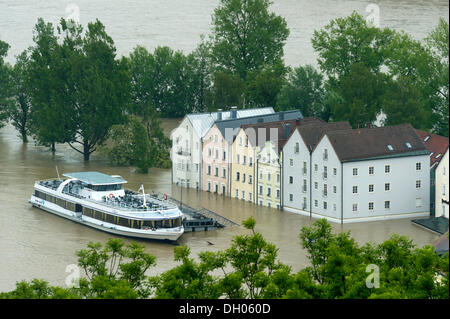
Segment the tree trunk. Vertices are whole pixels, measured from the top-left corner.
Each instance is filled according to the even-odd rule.
[[[56,151],[55,144],[54,140],[51,145],[51,149],[52,153],[55,153]]]
[[[90,157],[90,151],[89,142],[85,140],[83,143],[83,149],[84,149],[83,151],[84,161],[89,161]]]

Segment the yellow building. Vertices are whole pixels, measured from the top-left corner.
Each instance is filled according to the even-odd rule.
[[[232,198],[237,198],[251,202],[254,202],[254,193],[255,189],[254,180],[254,174],[255,152],[254,147],[251,143],[245,129],[241,128],[236,136],[232,145],[232,151],[233,157],[231,160],[231,181],[230,194]]]
[[[281,207],[281,161],[279,149],[275,143],[271,141],[267,141],[257,156],[256,170],[257,172],[257,182],[256,203],[260,205],[280,209]]]

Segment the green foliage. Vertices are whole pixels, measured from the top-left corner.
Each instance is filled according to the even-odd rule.
[[[124,124],[112,126],[109,133],[109,141],[99,149],[99,152],[109,159],[112,164],[122,166],[129,165],[136,166],[142,172],[147,174],[149,167],[165,167],[169,159],[170,140],[164,135],[160,127],[160,123],[156,116],[149,116],[146,123],[135,116],[128,116],[127,120]]]
[[[16,63],[12,69],[11,84],[11,89],[9,105],[9,116],[12,124],[19,132],[23,142],[25,143],[28,141],[28,137],[31,133],[31,125],[32,111],[31,98],[28,85],[29,81],[29,55],[27,51],[23,51],[17,58]]]
[[[323,84],[323,77],[312,65],[304,65],[296,68],[289,73],[288,78],[286,82],[281,89],[277,99],[277,110],[285,110],[296,109],[301,111],[304,117],[318,117],[322,118],[326,117],[325,113],[324,104],[325,92]]]
[[[283,48],[289,33],[285,19],[273,13],[269,12],[269,7],[271,3],[269,0],[221,0],[220,4],[214,11],[212,19],[213,28],[212,41],[213,46],[212,48],[213,58],[220,70],[236,75],[245,80],[249,72],[258,72],[264,67],[269,66],[278,61],[283,57]]]
[[[80,279],[77,287],[71,288],[51,287],[46,281],[38,280],[17,282],[15,291],[0,293],[0,298],[59,298],[124,298],[205,299],[229,298],[238,299],[247,298],[332,299],[406,299],[449,299],[449,255],[439,256],[431,245],[417,248],[408,237],[396,235],[380,244],[368,243],[360,247],[347,231],[334,234],[330,225],[325,219],[318,220],[312,226],[301,227],[300,240],[311,265],[293,274],[291,268],[277,261],[278,248],[266,241],[262,235],[255,231],[255,219],[251,217],[242,223],[251,234],[234,236],[229,249],[215,252],[205,251],[198,254],[198,261],[190,257],[190,248],[186,246],[174,246],[174,260],[178,265],[158,275],[148,277],[145,272],[155,264],[155,256],[144,252],[144,246],[134,243],[125,246],[121,239],[111,239],[103,246],[99,243],[89,243],[87,248],[77,252],[79,267],[84,270],[84,277]],[[370,273],[369,265],[379,270],[379,285],[371,288],[367,285]]]
[[[0,40],[0,129],[4,124],[4,123],[8,118],[9,114],[8,113],[8,99],[10,94],[9,89],[10,91],[10,67],[4,63],[4,59],[7,55],[10,45]]]

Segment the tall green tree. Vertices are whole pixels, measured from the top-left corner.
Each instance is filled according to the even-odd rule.
[[[449,27],[448,22],[441,18],[437,27],[430,33],[426,39],[426,44],[430,51],[433,58],[434,71],[431,83],[434,89],[432,92],[430,100],[432,101],[433,119],[434,126],[433,129],[435,133],[445,136],[449,136],[449,76]]]
[[[351,70],[352,65],[356,63],[361,63],[370,71],[374,73],[380,72],[382,67],[385,63],[387,46],[391,42],[395,32],[388,28],[380,29],[368,23],[361,15],[354,11],[350,16],[341,18],[334,19],[322,29],[315,31],[311,40],[313,48],[318,54],[318,64],[323,73],[326,74],[332,85],[336,84],[340,78],[349,74]]]
[[[276,105],[278,110],[284,110],[299,109],[306,118],[311,116],[324,118],[326,111],[324,105],[325,92],[323,75],[316,70],[313,66],[309,65],[297,67],[290,71],[286,82],[283,86],[277,98],[277,103]]]
[[[33,116],[30,123],[32,134],[37,143],[50,147],[54,153],[56,143],[63,143],[73,135],[69,129],[72,124],[71,118],[64,107],[60,102],[61,90],[57,88],[62,86],[64,82],[61,82],[60,75],[58,75],[58,65],[61,66],[61,48],[58,42],[58,38],[52,23],[47,23],[41,18],[39,18],[34,28],[33,37],[34,44],[30,49],[29,74],[27,86],[28,86],[33,110]]]
[[[12,69],[11,86],[11,93],[9,107],[9,114],[12,124],[18,131],[24,143],[28,142],[28,137],[31,133],[31,125],[32,109],[31,98],[28,85],[29,81],[29,55],[27,51],[24,51],[17,57],[15,65]]]
[[[10,69],[5,63],[4,59],[7,55],[10,46],[5,42],[0,40],[0,128],[3,126],[8,117],[8,112],[7,108],[9,96],[10,95],[9,91],[10,83]]]
[[[385,92],[387,76],[382,73],[373,73],[362,63],[355,63],[351,68],[349,73],[342,77],[340,80],[339,86],[335,89],[338,95],[338,99],[331,106],[333,121],[343,121],[348,120],[350,124],[353,128],[360,127],[364,127],[368,124],[372,124],[380,113],[381,109],[381,95]]]
[[[69,129],[71,136],[65,140],[72,148],[83,155],[85,161],[89,160],[91,154],[95,151],[97,146],[101,144],[106,140],[109,129],[112,125],[122,123],[124,119],[124,115],[130,104],[130,82],[127,62],[123,59],[116,59],[116,50],[112,38],[106,33],[104,25],[98,20],[88,24],[87,28],[82,36],[83,27],[61,20],[61,32],[66,34],[61,48],[63,65],[59,69],[64,75],[65,67],[67,71],[65,78],[60,78],[65,89],[59,96],[65,108],[71,116],[71,125]],[[82,145],[80,150],[74,144]]]

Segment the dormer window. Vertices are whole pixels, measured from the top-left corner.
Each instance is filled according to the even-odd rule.
[[[411,144],[408,142],[405,143],[408,148],[412,148]]]
[[[390,151],[393,151],[394,149],[392,145],[388,144],[387,147]]]
[[[430,137],[431,136],[427,136],[424,138],[424,142],[428,141]]]

